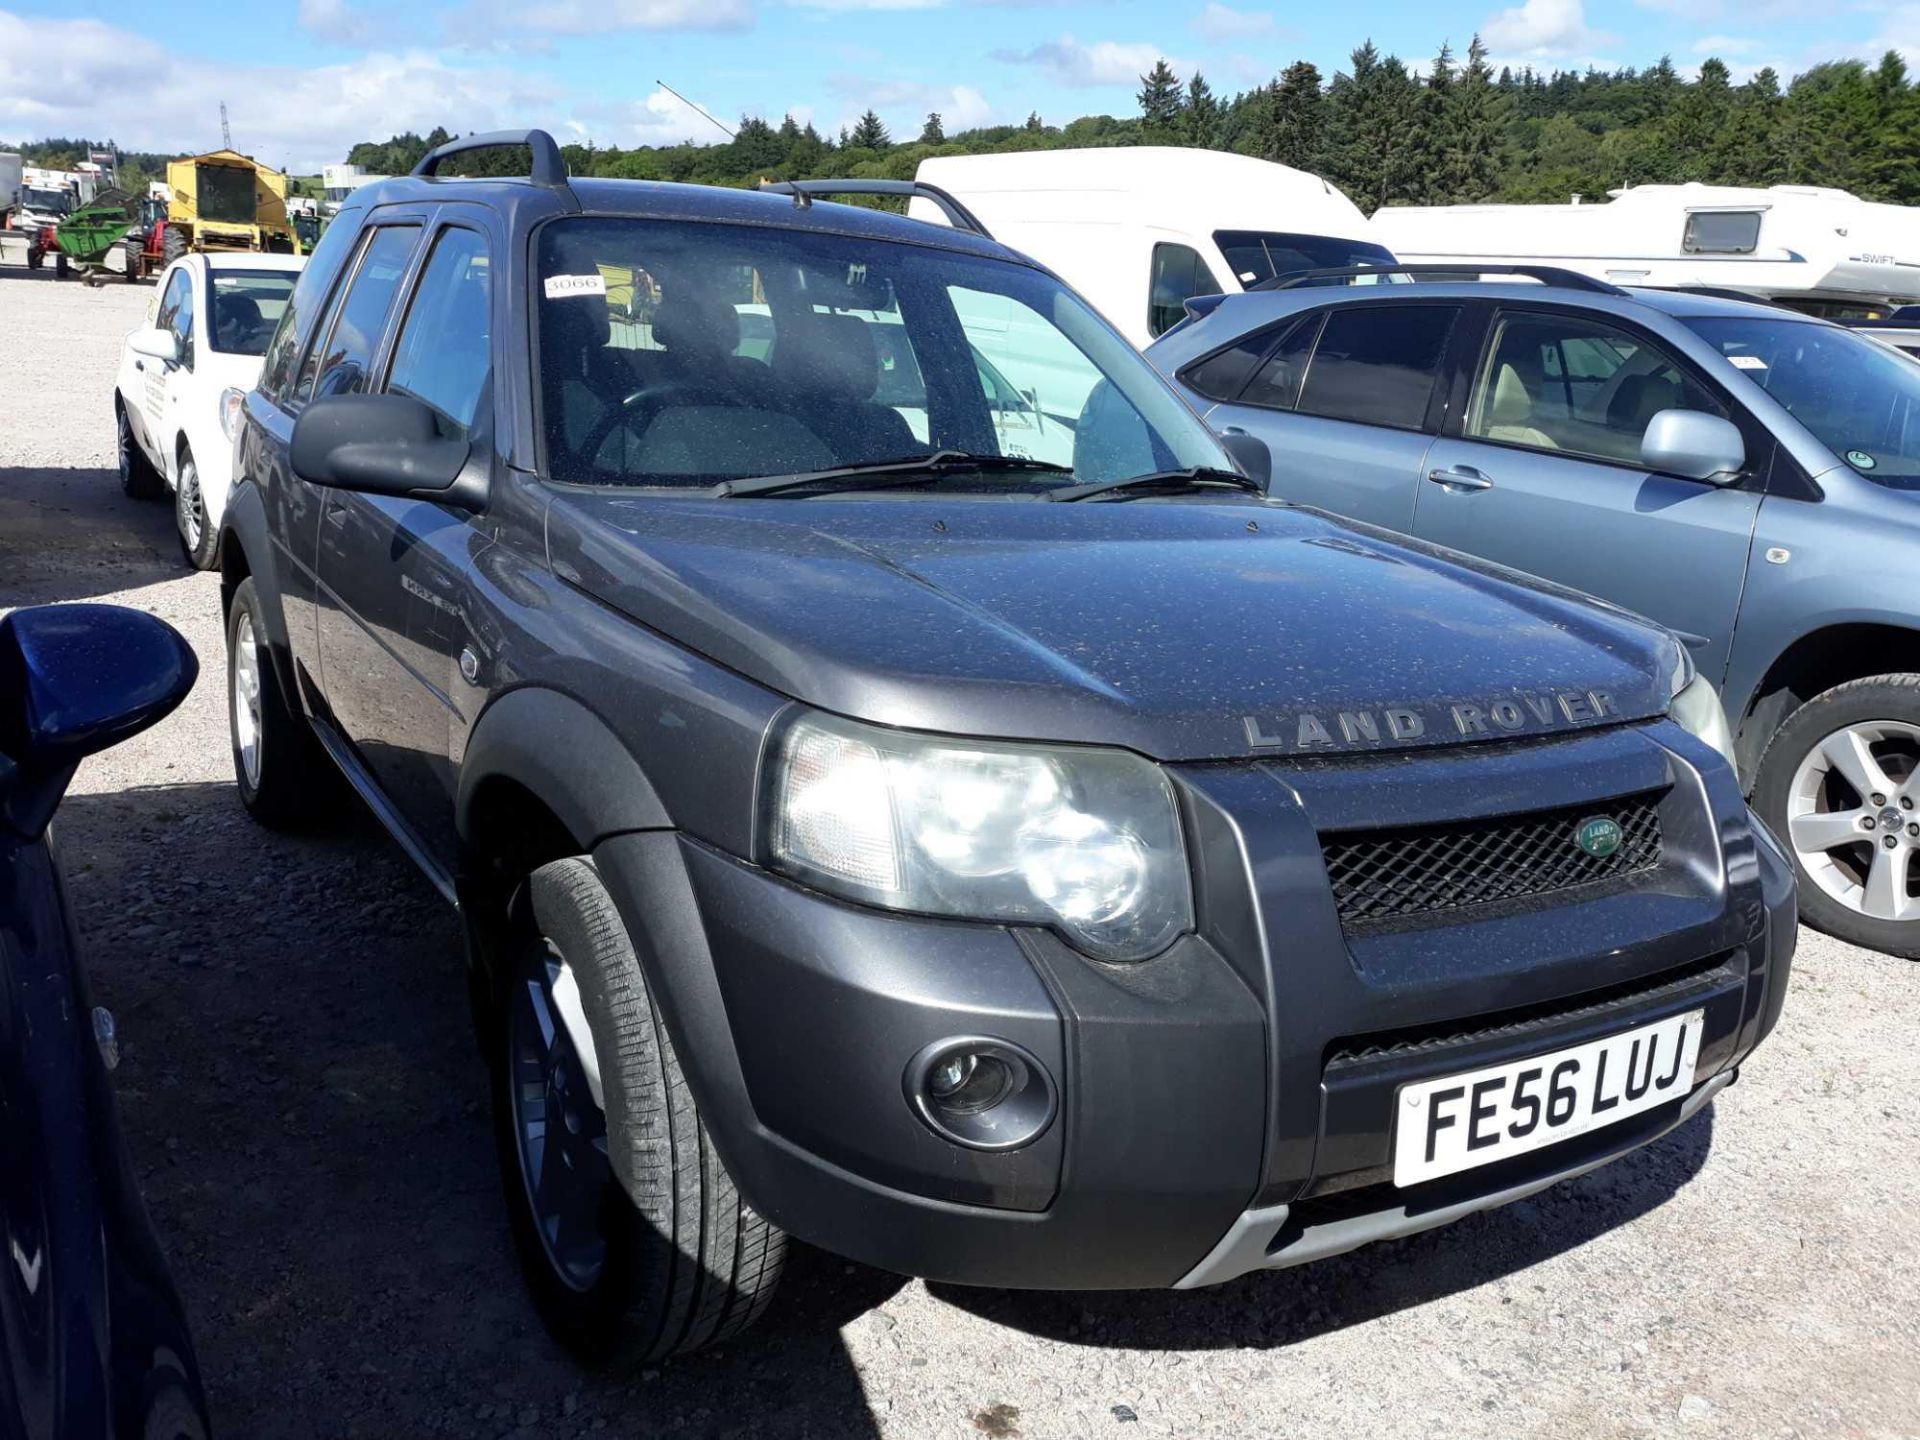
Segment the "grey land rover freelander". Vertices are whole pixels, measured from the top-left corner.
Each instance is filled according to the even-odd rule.
[[[1795,933],[1791,867],[1741,798],[1720,706],[1671,635],[1574,595],[1258,495],[1259,447],[1224,448],[1123,339],[1053,276],[977,232],[789,194],[569,179],[552,140],[537,133],[454,142],[409,176],[356,191],[310,259],[247,400],[222,547],[235,765],[242,800],[266,824],[308,821],[342,774],[463,917],[508,1209],[530,1287],[549,1326],[585,1351],[659,1357],[736,1334],[769,1300],[788,1233],[887,1270],[980,1285],[1061,1288],[1202,1286],[1443,1223],[1617,1158],[1686,1120],[1729,1083],[1780,1013]],[[525,179],[438,177],[455,151],[510,142],[530,158]]]

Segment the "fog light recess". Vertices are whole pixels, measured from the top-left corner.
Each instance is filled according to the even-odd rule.
[[[935,1042],[916,1053],[902,1076],[906,1098],[920,1119],[944,1139],[969,1148],[990,1151],[1016,1150],[1040,1137],[1054,1120],[1058,1099],[1051,1075],[1031,1053],[1012,1042],[984,1037],[956,1037]]]

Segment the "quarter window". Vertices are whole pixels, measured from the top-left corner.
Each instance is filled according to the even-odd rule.
[[[1469,409],[1466,431],[1472,437],[1638,466],[1642,439],[1650,419],[1664,409],[1692,409],[1724,416],[1724,408],[1668,356],[1631,333],[1578,317],[1513,314],[1501,316]]]
[[[168,326],[177,343],[180,364],[189,371],[193,369],[195,356],[194,341],[195,291],[191,275],[183,271],[180,278],[185,282]]]
[[[302,399],[363,391],[375,349],[391,312],[418,234],[418,226],[383,226],[371,232],[350,278],[323,327],[323,338],[315,342],[302,362],[297,391]]]
[[[1315,315],[1296,324],[1281,340],[1264,362],[1242,396],[1242,403],[1274,409],[1289,410],[1295,408],[1322,323],[1322,317]]]
[[[1364,305],[1331,311],[1301,386],[1296,408],[1303,414],[1416,430],[1423,426],[1446,343],[1459,311],[1457,307],[1440,305],[1402,306]]]
[[[1188,298],[1222,293],[1201,254],[1186,245],[1165,242],[1154,245],[1151,260],[1148,329],[1155,338],[1184,318],[1184,303]]]
[[[437,412],[445,432],[464,436],[474,427],[490,373],[491,273],[485,238],[472,230],[451,227],[440,234],[415,292],[395,350],[387,390],[419,399]]]

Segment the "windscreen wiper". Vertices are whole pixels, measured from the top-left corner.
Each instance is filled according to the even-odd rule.
[[[1066,486],[1047,492],[1047,499],[1054,501],[1076,501],[1104,494],[1134,492],[1174,493],[1181,490],[1211,486],[1224,486],[1258,494],[1265,493],[1261,483],[1237,471],[1200,466]]]
[[[767,495],[815,485],[857,482],[872,480],[883,486],[926,483],[961,470],[1003,469],[1071,474],[1070,467],[1033,459],[942,449],[932,453],[860,463],[812,472],[742,478],[718,483],[711,493],[717,498]]]

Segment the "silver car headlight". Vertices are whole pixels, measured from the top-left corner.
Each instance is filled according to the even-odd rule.
[[[219,411],[222,430],[230,443],[238,434],[244,403],[244,391],[230,387],[222,391],[219,400]]]
[[[1046,747],[917,735],[813,713],[784,728],[772,764],[765,842],[772,867],[828,893],[895,910],[1005,923],[1051,926],[1077,948],[1101,960],[1136,961],[1154,956],[1193,925],[1189,870],[1172,788],[1160,767],[1130,752]]]
[[[1711,684],[1698,674],[1685,643],[1675,640],[1677,655],[1672,674],[1672,694],[1668,715],[1683,728],[1715,749],[1737,768],[1732,735],[1721,699]]]

